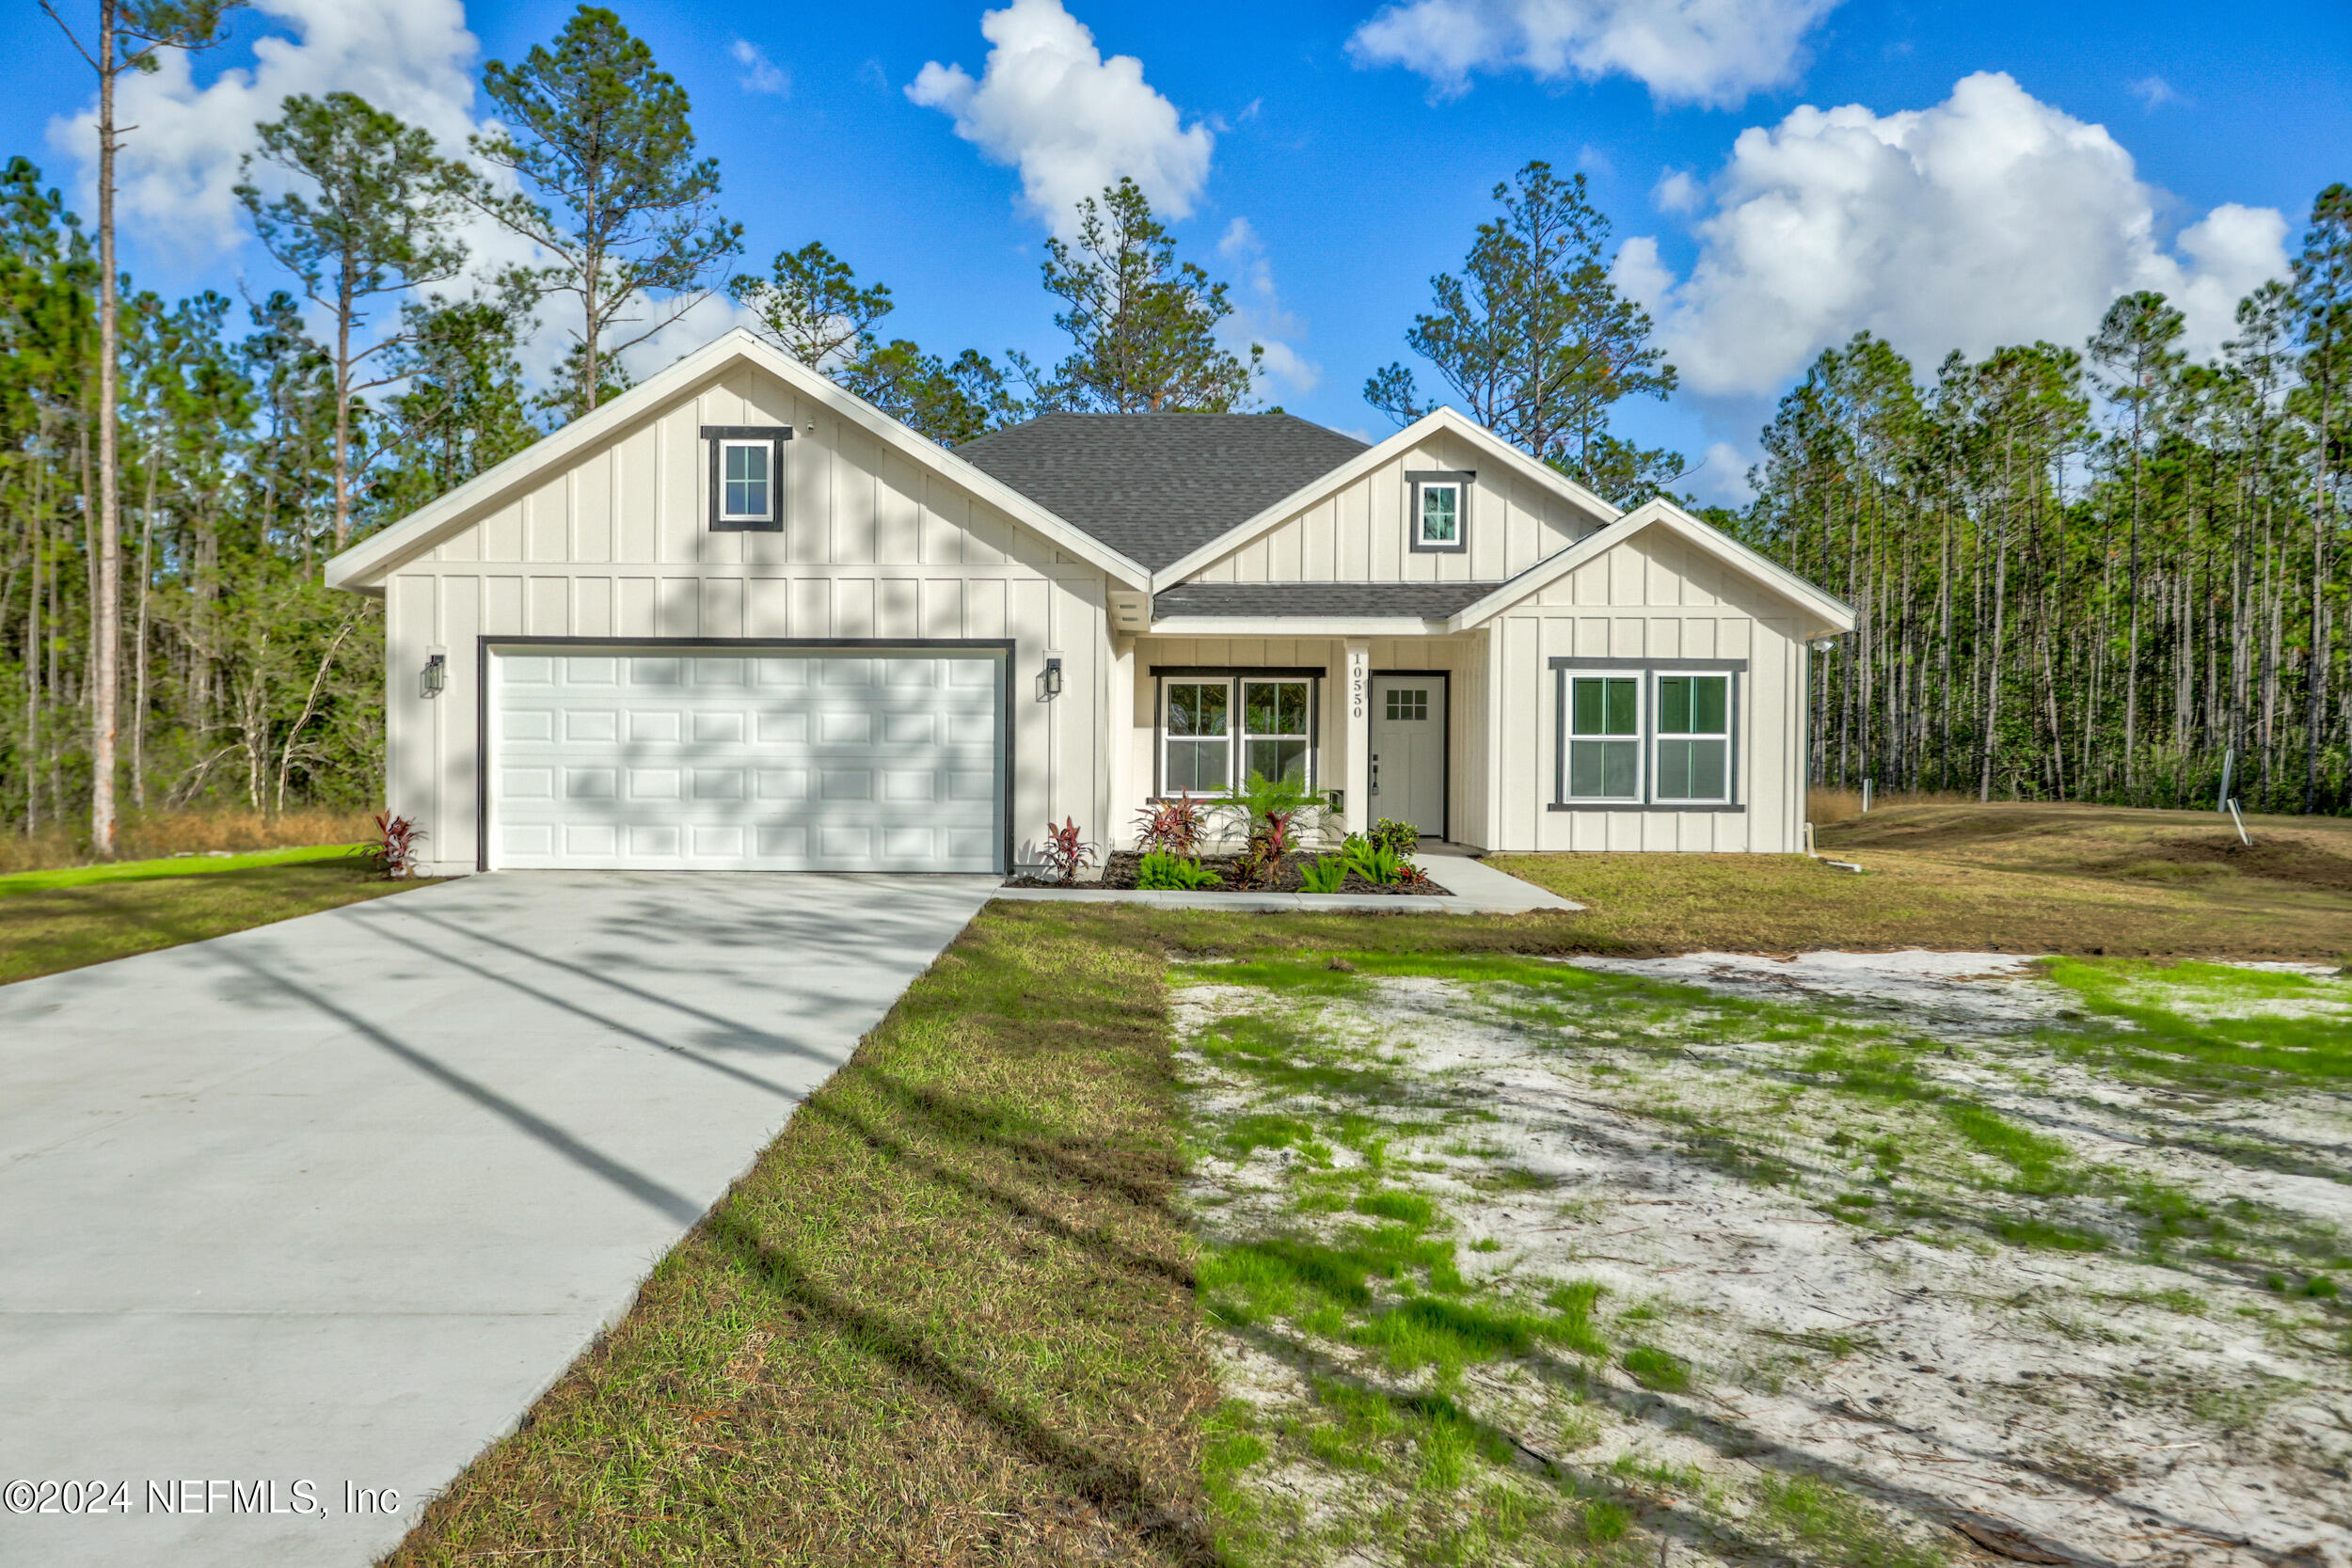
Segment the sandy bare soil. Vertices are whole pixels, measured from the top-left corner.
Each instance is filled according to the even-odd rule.
[[[1178,995],[1211,1303],[1222,1312],[1237,1450],[1228,1504],[1269,1561],[1932,1561],[1939,1558],[2147,1564],[2352,1563],[2352,1340],[2333,1280],[2352,1260],[2352,1097],[2318,1080],[2238,1087],[2120,1068],[2075,1039],[2081,999],[2009,955],[1818,953],[1785,961],[1717,954],[1444,973],[1359,974],[1310,996],[1278,983],[1221,984],[1212,965]],[[2352,1023],[2352,988],[2294,965],[2270,968],[2312,980],[2289,996],[2125,994],[2192,1016],[2249,1008]],[[1391,1258],[1409,1241],[1422,1250],[1346,1300],[1319,1256]],[[1457,1415],[1470,1459],[1433,1465]],[[1408,1313],[1453,1334],[1413,1339]]]

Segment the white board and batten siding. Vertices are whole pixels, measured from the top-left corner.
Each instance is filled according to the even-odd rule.
[[[1804,801],[1804,657],[1801,613],[1794,605],[1655,526],[1608,549],[1490,621],[1488,673],[1495,712],[1514,717],[1496,725],[1488,847],[1518,850],[1642,850],[1794,852],[1801,849]],[[1555,658],[1633,660],[1745,660],[1738,682],[1733,788],[1738,811],[1581,805],[1553,811],[1559,717]]]
[[[915,651],[936,639],[1011,642],[1009,818],[1015,861],[1025,861],[1047,816],[1101,821],[1110,800],[1097,664],[1104,656],[1106,582],[1099,568],[1069,557],[985,500],[914,462],[769,372],[739,361],[718,379],[655,409],[559,466],[532,474],[523,492],[493,497],[453,534],[386,575],[391,808],[423,827],[428,866],[453,873],[478,864],[478,646],[508,638],[581,638],[601,648],[690,641],[707,644],[886,642]],[[707,527],[706,425],[794,425],[783,473],[785,528],[779,532],[714,532]],[[449,678],[439,697],[423,697],[418,675],[432,649],[446,650]],[[1049,651],[1064,658],[1066,696],[1048,702],[1037,680]]]
[[[1438,432],[1186,577],[1186,581],[1232,583],[1311,581],[1437,582],[1501,581],[1567,547],[1611,520],[1445,432]],[[1467,548],[1460,551],[1414,551],[1407,546],[1410,472],[1474,472],[1467,517]]]

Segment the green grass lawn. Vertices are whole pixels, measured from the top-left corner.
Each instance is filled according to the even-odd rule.
[[[1248,1291],[1248,1257],[1222,1253],[1206,1276],[1175,1200],[1186,1137],[1177,1098],[1167,988],[1171,961],[1248,985],[1273,984],[1310,1010],[1324,990],[1337,1000],[1372,972],[1504,977],[1537,971],[1523,955],[1635,950],[1657,940],[1639,929],[1614,937],[1580,915],[1468,919],[1344,914],[1283,915],[996,903],[976,919],[722,1201],[654,1271],[626,1320],[591,1348],[511,1436],[490,1447],[432,1506],[389,1563],[1206,1563],[1279,1557],[1223,1488],[1264,1450],[1223,1403],[1197,1291]],[[1377,1071],[1302,1050],[1280,1033],[1234,1028],[1216,1046],[1269,1083],[1331,1103],[1383,1096]],[[1590,1304],[1571,1294],[1508,1320],[1395,1320],[1441,1349],[1465,1334],[1506,1345],[1587,1344]],[[1373,1236],[1403,1251],[1333,1264],[1343,1295],[1354,1267],[1422,1268],[1431,1218],[1378,1183],[1345,1195]],[[1619,1475],[1576,1494],[1560,1539],[1601,1547],[1653,1483]],[[1681,1368],[1643,1340],[1619,1303],[1607,1348],[1646,1389],[1674,1387]],[[1982,1117],[1954,1132],[2024,1172],[2042,1147]],[[1434,1433],[1460,1461],[1495,1437],[1433,1405]],[[1276,1117],[1207,1132],[1279,1147],[1299,1132]]]
[[[331,846],[223,857],[188,857],[0,876],[0,985],[187,942],[387,895],[416,884],[377,880],[346,846]]]
[[[1589,907],[1578,928],[1581,941],[1597,950],[1790,952],[1823,947],[1873,950],[1909,946],[2097,956],[2342,958],[2352,955],[2352,820],[2262,817],[2249,823],[2255,844],[2242,847],[2227,820],[2212,814],[2068,806],[1934,804],[1893,806],[1820,830],[1821,853],[1860,863],[1860,876],[1797,856],[1591,853],[1493,855],[1487,863]]]
[[[1213,1562],[1200,1470],[1203,1414],[1217,1397],[1193,1304],[1189,1254],[1171,1199],[1179,1172],[1161,950],[1125,912],[999,903],[981,915],[905,996],[741,1180],[652,1274],[627,1320],[591,1349],[513,1436],[488,1449],[427,1513],[391,1562],[740,1563]]]

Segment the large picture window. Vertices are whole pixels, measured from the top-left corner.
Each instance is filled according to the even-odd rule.
[[[1729,799],[1729,674],[1661,674],[1657,677],[1657,724],[1655,792],[1658,800],[1718,802]]]
[[[1561,656],[1548,661],[1558,681],[1553,811],[1613,807],[1662,812],[1740,812],[1746,809],[1739,798],[1740,684],[1749,666],[1745,658],[1633,658]]]
[[[1255,773],[1276,778],[1287,776],[1312,786],[1316,760],[1314,675],[1283,672],[1268,674],[1190,671],[1164,677],[1160,728],[1160,789],[1163,794],[1217,795],[1237,790]]]
[[[1569,800],[1632,801],[1641,800],[1640,680],[1636,675],[1576,675],[1569,680],[1569,729],[1566,790]]]

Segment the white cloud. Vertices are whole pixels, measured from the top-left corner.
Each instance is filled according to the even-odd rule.
[[[621,362],[634,380],[643,381],[738,326],[755,327],[756,317],[722,293],[703,295],[681,315],[621,354]],[[555,355],[545,365],[543,373],[552,373],[570,345],[568,336],[554,341]]]
[[[743,90],[758,94],[787,96],[791,86],[789,74],[773,65],[759,46],[738,37],[730,46],[730,55],[744,71],[738,83]]]
[[[1719,441],[1709,444],[1699,462],[1687,468],[1675,484],[1696,497],[1700,502],[1736,507],[1744,506],[1756,494],[1747,476],[1754,461],[1726,442]]]
[[[2128,90],[2140,99],[2145,108],[2152,111],[2167,103],[2179,101],[2179,94],[2161,75],[2151,74],[2129,83]]]
[[[1702,199],[1702,192],[1698,182],[1689,171],[1670,168],[1663,171],[1652,193],[1653,203],[1662,212],[1686,213],[1696,211]]]
[[[154,74],[125,74],[119,87],[118,120],[137,127],[126,135],[119,170],[118,208],[126,230],[160,244],[226,251],[241,242],[241,210],[233,196],[241,155],[253,149],[255,124],[278,118],[284,98],[296,93],[357,92],[379,108],[431,131],[449,151],[458,151],[475,124],[469,110],[475,90],[468,70],[479,45],[466,26],[461,0],[257,0],[256,9],[284,28],[254,40],[251,67],[229,69],[199,86],[185,53],[163,50]],[[47,129],[50,146],[82,163],[85,211],[95,197],[95,102],[79,115],[54,119]],[[231,29],[253,26],[253,13],[230,12]]]
[[[1423,75],[1440,100],[1467,92],[1472,73],[1518,70],[1543,81],[1585,80],[1623,75],[1643,83],[1658,103],[1735,104],[1756,91],[1794,82],[1807,59],[1802,40],[1840,0],[1396,0],[1358,28],[1348,46],[1359,66],[1400,65]]]
[[[1747,129],[1708,190],[1712,211],[1694,227],[1701,251],[1688,277],[1675,281],[1649,238],[1629,239],[1615,261],[1619,284],[1658,316],[1661,339],[1691,391],[1715,395],[1770,393],[1798,373],[1818,352],[1867,327],[1926,367],[1954,347],[1977,356],[1998,345],[2042,340],[2078,344],[2117,294],[2138,288],[2163,291],[2188,315],[2187,347],[2205,354],[2230,334],[2234,301],[2262,279],[2284,272],[2286,222],[2275,210],[2217,207],[2165,246],[2158,238],[2159,193],[2137,179],[2132,158],[2106,131],[2033,99],[2004,73],[1979,73],[1962,80],[1942,104],[1882,117],[1862,106],[1795,109],[1775,127]]]
[[[1305,324],[1281,307],[1263,241],[1246,216],[1233,217],[1217,244],[1217,254],[1234,270],[1239,298],[1233,314],[1226,319],[1219,335],[1224,347],[1243,355],[1253,341],[1263,348],[1267,373],[1300,396],[1313,390],[1323,378],[1320,365],[1305,357],[1293,344],[1305,334]]]
[[[1090,32],[1065,11],[1059,0],[1014,0],[1006,8],[983,13],[980,31],[992,45],[982,75],[977,81],[960,66],[927,62],[905,92],[914,103],[950,114],[956,134],[994,162],[1018,167],[1027,206],[1059,232],[1070,231],[1074,203],[1131,176],[1163,216],[1188,216],[1208,175],[1214,135],[1201,122],[1184,128],[1172,103],[1145,82],[1141,61],[1131,55],[1102,56]]]

